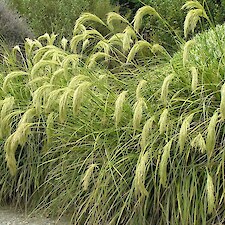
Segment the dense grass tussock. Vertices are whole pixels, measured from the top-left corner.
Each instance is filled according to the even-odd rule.
[[[25,46],[26,57],[22,66],[15,58],[15,52],[21,50],[15,47],[7,66],[14,69],[7,74],[1,73],[1,133],[2,154],[0,155],[2,176],[0,182],[0,202],[11,202],[18,205],[23,204],[33,210],[43,210],[50,214],[58,216],[68,214],[73,224],[221,224],[225,222],[224,187],[224,120],[225,116],[224,101],[224,51],[222,39],[224,26],[218,26],[184,44],[182,48],[172,59],[161,45],[145,41],[135,30],[134,26],[117,14],[109,14],[107,24],[92,14],[83,14],[76,22],[72,40],[62,39],[61,46],[54,46],[56,36],[46,34],[35,40],[27,39]],[[109,33],[106,37],[88,26],[90,21],[98,22],[109,29]],[[134,23],[147,13],[151,13],[161,19],[160,15],[150,7],[140,9],[136,15]],[[113,32],[113,20],[119,20],[126,24],[125,31],[118,33]],[[219,57],[215,59],[207,44],[209,35]]]

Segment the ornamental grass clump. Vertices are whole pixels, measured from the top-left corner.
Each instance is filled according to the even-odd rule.
[[[223,86],[225,73],[223,55],[218,45],[218,62],[206,47],[200,34],[193,39],[194,43],[188,50],[188,59],[183,61],[183,47],[171,58],[164,58],[152,52],[153,44],[143,40],[137,32],[136,37],[131,35],[134,30],[133,23],[126,25],[131,29],[113,35],[111,28],[108,36],[101,36],[91,29],[89,38],[84,33],[90,30],[88,15],[86,13],[78,22],[71,40],[62,40],[63,45],[55,41],[55,35],[43,35],[38,41],[26,40],[26,65],[19,65],[15,56],[11,62],[13,66],[2,72],[0,77],[1,141],[2,151],[0,155],[2,176],[0,180],[0,202],[10,201],[28,209],[59,217],[67,215],[73,224],[190,224],[219,224],[225,222],[224,191],[224,161]],[[217,36],[223,35],[220,28],[216,26],[213,42],[217,43]],[[105,57],[94,60],[90,68],[90,59],[94,59],[95,53]],[[129,46],[123,44],[129,32]],[[81,34],[83,38],[76,42],[73,38]],[[129,55],[134,47],[138,49],[133,56]],[[3,129],[10,125],[5,134]],[[137,46],[144,43],[143,49]],[[206,31],[202,36],[208,36]]]

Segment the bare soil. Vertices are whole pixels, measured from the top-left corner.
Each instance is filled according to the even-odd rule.
[[[0,225],[69,225],[70,223],[69,221],[64,218],[60,220],[56,220],[48,218],[46,218],[40,215],[36,215],[35,217],[30,217],[25,215],[25,213],[20,212],[8,207],[0,207]]]

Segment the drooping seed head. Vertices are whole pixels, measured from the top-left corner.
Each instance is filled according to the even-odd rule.
[[[73,53],[77,54],[78,52],[78,46],[79,42],[83,40],[85,37],[85,36],[82,32],[82,34],[75,35],[70,41],[70,48]]]
[[[20,124],[14,133],[9,136],[6,141],[4,146],[5,154],[7,165],[10,171],[10,173],[13,177],[16,174],[17,170],[16,160],[15,157],[15,153],[17,149],[18,145],[19,145],[23,146],[26,142],[29,134],[30,134],[30,128],[32,124],[28,123],[22,123],[24,124]]]
[[[61,89],[54,90],[50,92],[47,100],[45,105],[44,106],[45,113],[50,113],[53,107],[53,105],[57,103],[59,101],[57,101],[59,97],[60,93],[64,91],[64,88],[59,88]]]
[[[141,80],[138,85],[136,91],[136,98],[137,100],[141,98],[142,98],[141,92],[144,87],[147,83],[147,81],[145,80]]]
[[[107,24],[111,30],[114,30],[113,21],[121,21],[121,22],[129,24],[129,21],[117,13],[115,12],[109,12],[107,15]]]
[[[115,125],[118,126],[118,125],[121,120],[123,108],[127,91],[123,91],[118,97],[115,103],[115,110],[114,115],[115,121]]]
[[[207,181],[206,185],[207,197],[208,207],[207,214],[212,214],[215,208],[215,199],[214,190],[214,186],[212,178],[208,172],[207,173]]]
[[[168,92],[168,88],[170,83],[174,77],[172,74],[170,75],[169,75],[165,78],[162,86],[161,95],[161,100],[165,106],[166,104],[167,106],[168,99],[167,101]]]
[[[56,38],[58,35],[53,33],[50,35],[47,33],[46,33],[43,35],[38,37],[38,39],[39,41],[44,40],[48,41],[47,42],[47,45],[54,45],[54,43],[56,39]]]
[[[149,42],[148,42],[144,40],[139,40],[141,41],[136,42],[134,46],[131,49],[127,57],[127,63],[133,60],[137,52],[143,49],[144,48],[146,48],[150,50],[151,52],[152,46]]]
[[[85,190],[86,192],[90,183],[91,176],[93,175],[94,168],[98,166],[95,164],[91,164],[87,170],[86,171],[82,180],[84,192]]]
[[[192,114],[185,118],[181,126],[180,132],[179,135],[179,139],[180,153],[183,152],[184,147],[186,142],[187,134],[188,129],[190,128],[190,124],[193,118],[194,114],[193,112]]]
[[[201,153],[205,153],[206,151],[206,144],[204,139],[201,134],[200,132],[193,140],[192,139],[191,145],[194,149],[196,147],[200,149]]]
[[[103,50],[103,52],[109,56],[110,54],[110,46],[108,42],[104,40],[100,40],[96,45],[94,49],[101,51]]]
[[[136,194],[140,193],[145,196],[148,196],[149,194],[145,187],[146,174],[147,164],[149,158],[149,154],[147,151],[146,153],[141,155],[137,164],[136,171],[135,170],[134,185]]]
[[[88,66],[88,68],[93,68],[96,64],[97,60],[104,58],[106,59],[104,60],[108,60],[110,56],[110,55],[107,54],[103,52],[98,52],[93,54],[88,58],[87,62]]]
[[[142,118],[143,110],[144,106],[145,108],[147,107],[145,102],[143,98],[139,98],[135,105],[134,109],[133,122],[133,126],[134,130],[136,130],[139,128]]]
[[[189,60],[189,52],[191,48],[195,43],[195,41],[194,40],[190,40],[186,42],[184,46],[183,53],[183,64],[185,67],[188,62]]]
[[[159,124],[160,128],[159,127],[160,134],[163,134],[166,130],[166,128],[168,124],[168,119],[167,121],[168,115],[168,109],[164,109],[164,110],[161,115],[159,120]]]
[[[164,146],[163,151],[163,152],[159,166],[159,172],[160,182],[164,187],[166,186],[167,178],[167,169],[168,161],[170,154],[170,150],[172,145],[173,139],[172,139]]]
[[[85,81],[79,85],[75,91],[73,97],[73,110],[74,116],[76,116],[78,112],[81,105],[81,103],[85,93],[91,85],[91,83],[87,81]]]
[[[127,26],[124,31],[123,44],[123,48],[124,52],[127,52],[129,49],[130,51],[131,45],[133,43],[133,39],[131,38],[137,39],[137,37],[135,31],[129,26]]]
[[[64,51],[65,51],[68,43],[68,41],[64,36],[61,41],[61,45]]]
[[[76,21],[74,29],[74,33],[76,31],[78,27],[82,24],[82,26],[85,22],[90,21],[99,23],[103,25],[103,26],[107,26],[106,25],[100,18],[93,14],[89,13],[83,13]]]
[[[198,72],[196,68],[197,67],[191,67],[190,69],[192,77],[192,80],[191,89],[193,92],[197,89],[198,81]]]
[[[22,116],[18,124],[18,127],[23,124],[28,123],[30,123],[34,120],[33,119],[37,114],[36,108],[32,107],[28,109],[27,109]]]
[[[15,157],[15,153],[19,143],[18,144],[18,140],[15,140],[14,135],[15,134],[11,134],[6,140],[4,147],[5,153],[5,157],[7,164],[8,167],[11,175],[14,176],[16,175],[17,169],[17,163]]]
[[[194,32],[194,30],[198,21],[200,20],[200,17],[206,18],[208,21],[209,19],[205,11],[203,6],[197,1],[187,1],[183,6],[181,9],[188,9],[189,11],[185,19],[184,26],[184,36],[187,37],[189,32],[191,31]]]
[[[147,144],[147,140],[152,130],[153,124],[154,120],[155,122],[155,117],[153,116],[149,119],[148,119],[144,125],[141,136],[141,140],[140,143],[142,151],[144,150]]]
[[[16,78],[22,76],[27,76],[28,74],[27,72],[21,71],[15,71],[10,73],[4,78],[3,87],[3,89],[6,93],[7,91],[8,85],[10,80],[13,80],[11,79]]]
[[[32,103],[33,101],[33,106],[34,106],[38,114],[40,115],[42,111],[42,107],[44,103],[44,99],[47,100],[49,94],[52,89],[53,86],[50,84],[46,84],[41,86],[32,94],[33,96],[33,98]]]
[[[187,1],[182,7],[181,9],[183,10],[186,9],[190,10],[196,8],[196,9],[200,9],[204,10],[204,7],[197,1]]]
[[[205,13],[206,12],[201,9],[192,9],[194,10],[190,10],[187,15],[184,22],[184,35],[186,39],[190,31],[192,31],[192,33],[193,33],[196,27],[197,23],[200,19],[200,17],[205,17],[206,19]]]
[[[146,15],[151,15],[156,17],[160,19],[162,18],[160,16],[153,7],[149,6],[144,6],[140,8],[139,8],[135,15],[134,20],[134,30],[138,33],[141,26],[143,17]]]
[[[2,120],[13,110],[14,102],[15,102],[14,97],[7,97],[2,101],[1,116],[1,120]]]

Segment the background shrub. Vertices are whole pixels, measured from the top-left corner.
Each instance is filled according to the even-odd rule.
[[[140,7],[144,4],[149,5],[156,9],[159,14],[165,18],[177,35],[183,36],[183,25],[186,14],[183,10],[181,10],[182,5],[187,1],[185,0],[163,0],[165,1],[159,0],[144,0],[140,2],[139,0],[131,0],[127,1],[121,0],[111,0],[111,2],[115,4],[118,3],[120,4],[120,12],[125,15],[131,18],[137,10]],[[143,34],[150,40],[152,40],[158,43],[163,43],[166,48],[174,53],[177,50],[178,46],[176,43],[177,39],[174,37],[174,33],[172,34],[166,29],[165,25],[154,17],[148,17],[145,19],[145,23],[143,27]],[[202,3],[209,12],[208,14],[211,14],[211,19],[217,24],[223,24],[225,17],[225,2],[217,0],[201,0],[200,3]],[[203,28],[208,28],[208,24],[202,24]]]
[[[36,35],[38,36],[45,33],[50,33],[54,32],[63,36],[68,37],[71,33],[71,31],[77,18],[79,17],[81,13],[87,11],[97,15],[101,18],[104,17],[107,12],[113,11],[117,11],[118,7],[112,5],[109,0],[96,0],[98,1],[90,0],[81,1],[77,0],[47,0],[49,1],[41,0],[11,0],[11,5],[17,9],[29,22],[30,25],[33,29]]]
[[[11,46],[15,45],[16,44],[22,43],[25,37],[33,37],[33,35],[31,31],[28,27],[25,21],[14,11],[9,8],[4,1],[1,1],[0,4],[0,25],[1,23],[0,30],[0,34],[3,39]]]

